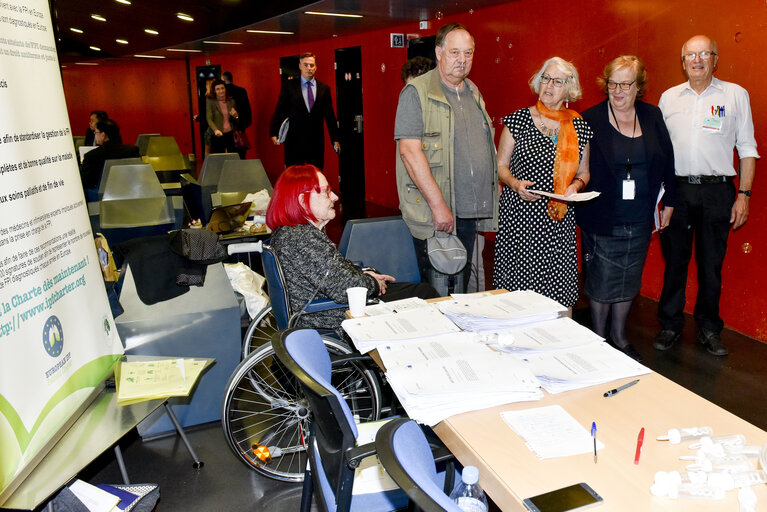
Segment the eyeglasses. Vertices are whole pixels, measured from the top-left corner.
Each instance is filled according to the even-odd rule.
[[[686,60],[691,61],[698,57],[702,60],[707,60],[714,56],[718,53],[711,51],[702,51],[700,52],[689,52],[684,54],[683,57]]]
[[[631,86],[636,82],[636,80],[629,83],[623,82],[616,82],[607,80],[607,88],[611,90],[615,90],[616,88],[620,88],[620,90],[626,91],[630,90]]]
[[[330,200],[333,193],[332,187],[328,186],[323,187],[317,186],[315,186],[312,190],[304,192],[304,194],[314,192],[318,193],[318,194],[326,196]]]
[[[553,82],[554,87],[558,88],[562,88],[569,80],[569,78],[565,79],[551,77],[545,74],[541,74],[541,85],[546,85],[550,83],[548,82]]]

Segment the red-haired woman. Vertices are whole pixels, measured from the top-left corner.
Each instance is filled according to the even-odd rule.
[[[325,225],[335,217],[334,205],[338,198],[319,169],[312,165],[296,165],[287,168],[281,175],[274,188],[274,193],[266,213],[267,225],[274,231],[270,243],[279,258],[287,286],[291,308],[295,311],[300,311],[307,301],[317,298],[329,298],[339,303],[347,302],[346,288],[359,286],[368,288],[368,297],[388,301],[409,297],[433,298],[437,296],[436,291],[427,283],[394,283],[394,277],[369,270],[364,271],[342,256],[324,231]],[[344,309],[337,309],[303,315],[295,325],[317,328],[337,328],[344,318]]]

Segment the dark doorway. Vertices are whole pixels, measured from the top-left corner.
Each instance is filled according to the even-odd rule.
[[[436,35],[427,37],[412,39],[408,40],[407,58],[410,59],[419,56],[428,58],[436,63],[435,48]]]
[[[337,114],[341,151],[339,157],[339,176],[342,219],[365,218],[365,175],[361,67],[361,46],[335,49]]]
[[[280,57],[280,69],[281,85],[284,86],[288,80],[296,79],[300,77],[299,59],[299,55]]]
[[[208,128],[206,117],[206,95],[209,91],[209,87],[213,80],[221,78],[221,65],[209,65],[207,66],[196,66],[197,95],[198,103],[198,114],[197,121],[199,122],[200,132],[201,160],[203,162],[209,148],[209,142],[206,144],[206,135]]]

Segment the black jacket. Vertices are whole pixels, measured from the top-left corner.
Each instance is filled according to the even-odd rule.
[[[231,84],[226,84],[227,94],[234,99],[238,115],[237,124],[237,129],[244,130],[250,126],[252,122],[252,113],[250,103],[248,97],[247,92],[244,88]]]
[[[589,162],[590,180],[584,191],[599,191],[602,195],[591,201],[576,204],[576,223],[583,229],[591,233],[607,235],[611,232],[614,207],[617,197],[617,178],[613,170],[613,160],[612,129],[608,116],[608,101],[606,100],[583,112],[582,116],[592,128],[594,135],[590,142],[590,158]],[[657,196],[662,182],[665,188],[663,204],[670,207],[675,206],[675,173],[673,147],[660,108],[637,100],[635,106],[647,154],[649,183],[652,198]]]
[[[289,118],[290,126],[284,146],[286,167],[291,165],[309,163],[322,169],[324,164],[325,139],[324,134],[323,121],[327,126],[331,142],[339,141],[336,118],[334,113],[330,89],[327,85],[317,80],[315,102],[311,112],[308,111],[302,94],[300,78],[295,78],[285,83],[282,88],[275,111],[272,118],[270,128],[270,136],[278,136],[280,127],[285,118]]]
[[[80,173],[84,189],[93,189],[98,188],[103,170],[105,161],[112,159],[118,159],[139,157],[139,150],[137,146],[133,145],[126,145],[110,141],[106,141],[100,146],[86,153],[83,159]]]

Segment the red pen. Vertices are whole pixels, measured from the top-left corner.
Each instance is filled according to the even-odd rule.
[[[638,435],[634,463],[636,465],[638,465],[640,457],[643,444],[645,429],[646,428],[642,427]]]

